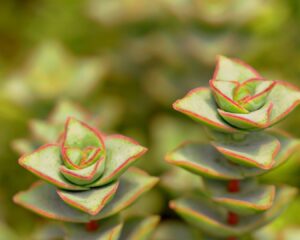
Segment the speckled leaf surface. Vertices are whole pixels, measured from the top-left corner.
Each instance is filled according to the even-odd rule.
[[[229,132],[237,132],[238,130],[234,128],[227,124],[217,112],[217,106],[214,99],[210,89],[206,88],[197,88],[192,90],[183,98],[176,101],[173,105],[174,109],[187,115],[195,120],[207,125],[212,128],[220,131]]]
[[[125,223],[120,237],[119,240],[147,240],[151,239],[151,236],[154,230],[159,222],[160,218],[159,216],[150,216],[148,217],[133,217],[125,221]]]
[[[228,192],[227,186],[228,182],[213,180],[205,180],[204,183],[205,186],[204,191],[214,201],[224,207],[230,211],[235,213],[239,215],[247,215],[256,214],[267,210],[272,207],[276,192],[275,186],[265,185],[261,185],[257,184],[254,180],[248,179],[239,182],[241,191],[234,193]]]
[[[208,144],[200,143],[185,143],[170,153],[166,157],[166,161],[174,165],[178,166],[196,174],[207,177],[218,179],[228,180],[233,179],[242,179],[248,174],[252,175],[256,173],[256,170],[254,169],[242,167],[232,163],[226,159],[212,146]]]
[[[118,188],[119,184],[120,183],[116,182],[102,187],[94,188],[87,191],[75,191],[57,190],[57,194],[59,195],[62,200],[71,206],[76,208],[89,214],[94,215],[98,214],[108,202],[112,199]]]
[[[107,219],[101,220],[97,223],[99,227],[96,231],[90,232],[86,231],[85,227],[83,224],[79,224],[71,223],[65,224],[66,234],[66,240],[119,240],[119,236],[120,236],[123,225],[123,223],[118,215]]]
[[[66,180],[60,173],[60,168],[62,164],[61,150],[59,145],[55,144],[49,144],[41,147],[32,153],[24,156],[19,159],[19,164],[34,174],[43,179],[57,186],[64,189],[75,190],[82,190],[87,188],[75,185]]]
[[[243,165],[256,167],[264,169],[269,169],[273,166],[275,162],[275,158],[277,154],[280,149],[280,141],[275,137],[271,135],[264,133],[254,133],[246,136],[245,139],[239,141],[213,142],[213,144],[219,152],[223,154],[227,158],[239,164]]]
[[[261,77],[252,67],[245,63],[237,59],[231,59],[224,56],[219,56],[217,60],[217,63],[215,71],[213,77],[214,80],[231,81],[237,81],[241,83],[249,79],[254,78],[259,78]]]
[[[245,216],[241,218],[238,224],[234,226],[227,224],[227,212],[217,204],[213,203],[207,199],[202,197],[187,197],[176,200],[170,203],[171,208],[175,210],[178,214],[191,224],[214,236],[220,237],[241,236],[258,228],[263,226],[272,220],[281,213],[288,203],[296,193],[295,189],[287,187],[282,187],[278,192],[273,205],[269,210],[263,213],[249,216]]]
[[[151,177],[144,172],[135,168],[131,168],[120,179],[120,184],[114,197],[97,215],[93,216],[90,215],[74,208],[62,201],[56,191],[57,189],[52,185],[41,182],[33,185],[29,190],[18,193],[14,198],[14,201],[18,204],[35,212],[45,217],[63,221],[76,222],[87,222],[91,220],[96,220],[105,218],[114,215],[134,202],[137,198],[150,189],[157,183],[158,179],[154,177]]]
[[[112,135],[105,137],[106,155],[104,175],[100,179],[93,183],[88,186],[94,187],[103,185],[113,181],[122,175],[130,166],[136,162],[138,158],[144,154],[148,150],[143,147],[133,140],[127,137],[120,135]]]

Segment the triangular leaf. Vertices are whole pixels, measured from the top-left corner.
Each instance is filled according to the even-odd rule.
[[[122,233],[119,240],[149,240],[153,231],[156,227],[159,222],[160,218],[159,216],[151,216],[149,217],[133,217],[127,220],[126,221],[122,230]]]
[[[103,176],[97,181],[89,185],[92,187],[100,186],[106,184],[115,180],[119,178],[130,166],[136,162],[138,158],[144,154],[148,150],[143,147],[133,140],[127,137],[120,135],[112,135],[105,137],[106,154],[105,165],[105,170]]]
[[[123,225],[122,221],[121,221],[120,217],[116,216],[97,222],[98,226],[99,226],[97,230],[90,232],[86,230],[85,225],[72,223],[65,224],[66,234],[66,239],[71,240],[119,240],[119,238]]]
[[[75,191],[57,190],[57,192],[61,199],[71,206],[88,213],[92,215],[95,215],[99,213],[103,208],[112,198],[116,192],[119,185],[119,183],[117,182],[102,187],[96,188],[91,189],[87,191]]]
[[[237,81],[242,83],[243,82],[252,78],[261,78],[261,77],[252,67],[245,63],[237,59],[231,59],[223,56],[219,56],[217,60],[217,63],[215,71],[213,77],[214,80],[231,81]]]
[[[274,137],[268,134],[264,133],[253,133],[246,136],[245,139],[238,141],[214,142],[213,144],[219,152],[223,154],[226,158],[243,165],[257,167],[264,169],[270,169],[275,163],[275,158],[280,149],[280,142]]]
[[[183,113],[197,121],[198,121],[213,128],[223,132],[238,132],[238,130],[232,127],[225,122],[219,115],[217,111],[217,106],[211,92],[208,88],[197,88],[192,90],[183,98],[178,100],[173,104],[173,108],[178,111]]]
[[[127,171],[120,179],[120,184],[114,197],[97,215],[93,216],[70,206],[63,201],[61,199],[57,193],[57,188],[49,184],[39,182],[26,191],[18,193],[14,198],[15,203],[31,210],[36,213],[49,218],[62,221],[75,222],[88,222],[91,220],[97,220],[109,217],[119,212],[131,204],[144,193],[150,189],[157,183],[158,179],[154,177],[151,177],[144,172],[138,169],[132,168]]]
[[[41,147],[32,153],[24,156],[19,159],[19,164],[25,168],[39,177],[59,187],[64,189],[75,190],[87,189],[87,188],[74,185],[65,179],[60,173],[60,168],[63,162],[62,161],[60,150],[60,146],[55,144],[49,144]]]

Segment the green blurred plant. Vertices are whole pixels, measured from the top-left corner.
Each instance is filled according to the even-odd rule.
[[[285,82],[268,80],[264,79],[251,67],[241,61],[220,56],[210,84],[210,88],[200,87],[192,90],[183,98],[176,101],[173,105],[175,109],[204,124],[211,129],[212,144],[191,142],[184,143],[166,156],[166,161],[203,177],[202,194],[192,194],[170,202],[170,207],[189,222],[203,230],[207,235],[221,238],[234,239],[248,235],[277,217],[287,205],[296,192],[293,187],[261,184],[257,181],[257,177],[284,163],[299,146],[299,141],[279,131],[262,131],[278,122],[293,110],[300,101],[300,91],[295,87]]]

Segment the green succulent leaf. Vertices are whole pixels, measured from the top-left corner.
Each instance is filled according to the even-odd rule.
[[[270,131],[271,134],[277,138],[280,142],[280,150],[277,155],[275,159],[275,166],[273,167],[277,167],[284,163],[287,159],[288,160],[291,155],[297,150],[300,145],[300,141],[297,139],[293,138],[284,132],[280,131]]]
[[[64,166],[61,166],[60,170],[63,176],[71,182],[77,185],[83,186],[91,183],[98,179],[103,173],[104,172],[105,164],[105,158],[103,157],[98,160],[98,161],[87,167],[80,169],[70,169]]]
[[[15,203],[31,210],[36,213],[49,218],[63,221],[74,222],[88,222],[91,220],[97,220],[109,217],[119,212],[131,204],[139,197],[153,187],[157,183],[158,179],[154,177],[151,177],[144,172],[135,168],[131,168],[121,177],[119,186],[113,198],[97,215],[91,215],[70,206],[61,199],[57,193],[57,188],[47,183],[39,182],[26,191],[18,193],[14,198]]]
[[[123,227],[121,236],[120,236],[119,240],[149,240],[153,232],[160,220],[160,216],[150,216],[148,217],[133,217],[125,221],[124,227]]]
[[[28,154],[34,151],[38,146],[34,146],[36,145],[31,141],[26,139],[17,139],[12,142],[12,147],[15,151],[21,155]]]
[[[238,224],[234,226],[227,224],[227,212],[225,209],[203,197],[188,197],[176,200],[171,202],[170,205],[175,211],[187,221],[193,225],[214,236],[219,237],[242,236],[258,228],[263,226],[275,218],[283,211],[287,204],[296,193],[295,189],[287,187],[284,187],[278,190],[273,206],[269,210],[262,213],[249,216],[245,216],[241,218]]]
[[[270,115],[273,108],[273,103],[268,103],[270,104],[266,104],[261,108],[255,111],[251,112],[247,114],[232,113],[224,111],[221,109],[217,110],[220,115],[225,121],[234,126],[243,130],[255,130],[265,128],[269,126],[270,124]]]
[[[72,207],[76,208],[87,213],[91,215],[95,215],[99,213],[108,202],[112,199],[116,192],[120,183],[116,182],[114,183],[100,187],[91,189],[87,191],[73,191],[61,190],[57,190],[57,194],[59,195],[61,199]]]
[[[261,78],[261,77],[252,67],[245,63],[237,59],[231,59],[224,56],[219,56],[217,60],[217,63],[215,71],[213,75],[213,79],[215,80],[228,81],[237,81],[241,83],[252,78]]]
[[[268,97],[268,102],[273,103],[273,107],[270,116],[270,125],[272,125],[283,119],[285,117],[296,107],[297,107],[300,101],[300,93],[299,89],[292,85],[286,82],[282,82],[278,81],[274,87]]]
[[[105,164],[105,168],[103,176],[95,182],[88,186],[95,187],[104,185],[113,181],[119,178],[130,166],[136,162],[138,158],[144,154],[148,150],[143,147],[133,140],[127,137],[121,135],[112,135],[105,137],[106,155]]]
[[[55,124],[51,124],[48,122],[40,120],[31,120],[30,123],[30,128],[35,139],[42,142],[43,143],[52,143],[57,142],[59,138],[61,133],[63,130],[63,126],[60,126]]]
[[[66,234],[66,239],[69,240],[119,240],[119,239],[123,225],[123,224],[119,216],[114,216],[112,217],[107,219],[101,220],[97,222],[98,226],[99,226],[97,230],[91,232],[87,231],[84,225],[82,224],[71,223],[65,224]]]
[[[24,156],[19,159],[19,164],[34,174],[43,179],[60,188],[71,190],[83,190],[88,188],[80,186],[77,186],[66,180],[60,172],[60,168],[63,162],[61,155],[61,147],[56,144],[48,144],[41,147],[32,153]]]
[[[216,101],[219,107],[225,111],[231,112],[234,113],[248,113],[248,110],[246,109],[233,99],[233,95],[235,88],[237,88],[238,84],[237,82],[229,81],[219,81],[211,80],[210,83],[210,87],[214,95]]]
[[[208,88],[204,88],[200,87],[192,90],[183,98],[178,100],[173,104],[173,108],[178,111],[183,113],[195,120],[209,126],[214,129],[224,132],[238,132],[238,130],[232,127],[225,122],[219,115],[217,111],[217,106],[211,92]]]
[[[200,236],[200,233],[195,229],[183,222],[182,221],[166,220],[159,224],[154,234],[153,239],[158,240],[181,240],[185,239],[190,240],[197,240],[202,239],[202,233]]]
[[[251,179],[240,181],[240,191],[232,193],[228,191],[227,187],[228,183],[223,181],[211,180],[205,180],[205,186],[203,191],[214,201],[224,207],[230,211],[235,213],[239,215],[250,215],[260,213],[265,211],[272,207],[273,202],[275,197],[276,190],[275,186],[263,185],[258,185],[255,181]]]
[[[244,168],[232,163],[224,158],[214,147],[208,144],[200,143],[185,143],[180,146],[172,152],[166,156],[166,161],[170,163],[185,169],[191,172],[202,176],[211,178],[227,180],[234,179],[243,179],[244,175],[243,170],[248,168]]]
[[[84,123],[74,118],[68,118],[66,125],[65,134],[63,138],[63,146],[65,147],[78,148],[83,150],[90,147],[95,147],[99,148],[103,151],[105,149],[104,144],[104,140],[103,142],[102,137],[99,132],[95,129],[90,127]]]
[[[236,141],[222,141],[212,142],[216,149],[227,158],[239,164],[243,165],[256,167],[264,169],[270,169],[275,163],[275,158],[280,149],[280,141],[275,137],[269,134],[263,133],[253,133],[246,136],[244,140]]]

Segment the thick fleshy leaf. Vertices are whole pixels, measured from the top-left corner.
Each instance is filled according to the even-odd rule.
[[[181,221],[170,220],[166,220],[161,223],[158,226],[155,231],[153,238],[153,240],[184,240],[182,239],[191,240],[197,240],[202,239],[202,234],[197,230],[199,229],[195,229],[189,225]]]
[[[227,122],[233,126],[239,128],[243,130],[255,130],[259,129],[266,128],[270,125],[270,118],[271,112],[273,108],[273,103],[268,103],[270,104],[265,104],[263,107],[258,110],[251,112],[247,114],[232,113],[224,111],[221,109],[217,110],[221,117]]]
[[[60,166],[60,171],[64,177],[73,183],[80,186],[89,184],[95,181],[96,180],[103,174],[105,166],[105,158],[103,157],[91,165],[87,167],[80,169],[70,169],[64,166]]]
[[[297,192],[294,188],[284,187],[278,191],[272,208],[260,214],[251,215],[242,217],[237,225],[232,226],[227,223],[227,211],[223,208],[207,199],[202,197],[188,197],[172,201],[169,206],[173,209],[187,221],[207,233],[217,237],[242,236],[258,228],[263,226],[272,220],[282,212],[288,203]]]
[[[97,215],[91,218],[96,219],[100,219],[105,218],[114,214],[129,206],[136,200],[144,193],[150,190],[159,180],[157,177],[151,177],[145,172],[139,169],[135,168],[130,168],[120,179],[120,184],[116,193],[114,197],[110,203]]]
[[[103,150],[105,149],[101,134],[97,130],[74,118],[68,118],[67,123],[66,121],[65,134],[63,140],[63,146],[66,147],[72,147],[79,148],[83,150],[86,148],[91,147],[97,147],[102,149]]]
[[[202,176],[218,179],[228,180],[233,179],[244,179],[243,170],[244,168],[230,162],[223,157],[215,148],[208,144],[200,143],[185,143],[180,146],[172,152],[167,155],[165,160],[170,163]]]
[[[43,142],[44,143],[53,143],[57,142],[60,136],[63,131],[63,125],[61,125],[51,124],[45,121],[39,120],[31,120],[30,123],[30,129],[35,139],[36,139]]]
[[[24,156],[19,159],[19,163],[20,165],[39,177],[61,188],[71,190],[79,190],[88,189],[85,187],[77,186],[71,183],[64,178],[60,172],[60,168],[63,163],[62,160],[60,151],[60,146],[55,144],[49,144],[41,147],[32,153]]]
[[[240,131],[236,129],[227,124],[219,115],[217,110],[217,106],[215,102],[214,98],[209,88],[200,88],[202,87],[191,90],[184,98],[178,100],[173,104],[173,108],[178,111],[183,113],[197,121],[198,121],[214,129],[224,132],[237,132]]]
[[[103,176],[99,180],[89,185],[93,187],[103,185],[118,179],[124,172],[124,171],[137,161],[137,159],[145,153],[147,149],[143,147],[133,140],[127,137],[120,135],[111,135],[106,137],[105,138],[106,153],[105,166],[105,170]]]
[[[34,185],[28,190],[17,194],[14,198],[15,203],[31,210],[36,213],[49,218],[62,221],[75,222],[88,222],[91,220],[96,220],[106,218],[119,212],[131,204],[145,192],[152,188],[157,183],[158,179],[154,177],[151,177],[144,172],[138,169],[132,168],[127,171],[120,179],[120,184],[114,197],[98,214],[94,216],[86,213],[80,210],[78,210],[70,206],[62,200],[57,193],[57,188],[49,184],[40,182]]]
[[[277,167],[282,164],[297,150],[300,145],[300,141],[297,139],[293,138],[284,132],[280,131],[271,131],[271,134],[277,138],[280,142],[280,150],[277,155],[275,159],[275,167]]]
[[[123,225],[123,221],[122,223],[120,216],[115,216],[104,220],[100,220],[97,224],[99,226],[97,230],[93,231],[90,232],[86,230],[85,225],[72,223],[65,224],[66,235],[66,239],[69,240],[119,240],[119,239]]]
[[[226,57],[222,56],[218,56],[217,63],[215,71],[213,76],[213,80],[230,81],[237,81],[241,83],[252,78],[261,78],[261,77],[252,67],[245,63],[237,59],[230,59]]]
[[[116,182],[102,187],[94,188],[87,191],[75,191],[57,190],[57,194],[59,195],[62,200],[71,206],[76,208],[89,214],[94,215],[98,214],[103,208],[112,198],[116,192],[120,183]]]
[[[210,86],[215,98],[219,108],[225,111],[226,111],[234,113],[248,113],[248,110],[241,106],[238,102],[233,100],[233,93],[235,89],[239,84],[238,82],[230,81],[219,81],[211,80],[210,82]]]
[[[64,125],[65,121],[70,117],[81,120],[82,121],[86,121],[90,119],[91,118],[89,113],[79,106],[71,102],[66,100],[61,100],[56,106],[50,115],[48,122],[55,123],[55,124]],[[60,129],[63,130],[63,129],[64,128]]]
[[[272,125],[276,123],[285,117],[299,104],[300,100],[300,91],[294,86],[285,82],[280,82],[278,80],[275,86],[272,90],[268,97],[268,102],[273,103],[273,108],[270,115],[270,125]]]
[[[12,142],[12,147],[15,151],[21,155],[28,154],[34,151],[35,149],[39,147],[40,146],[35,146],[34,142],[26,139],[17,139]]]
[[[255,181],[249,179],[249,180],[240,181],[239,185],[240,191],[232,193],[228,191],[228,182],[220,181],[205,180],[205,185],[204,192],[216,202],[223,206],[230,211],[235,213],[239,215],[247,215],[256,214],[268,210],[272,206],[275,195],[275,186],[262,185],[258,185]]]
[[[277,138],[265,133],[253,133],[246,136],[244,140],[237,141],[233,141],[215,142],[213,144],[216,149],[227,158],[239,164],[249,166],[258,167],[264,169],[270,169],[275,163],[275,158],[280,149],[280,142]]]
[[[160,218],[159,216],[152,216],[148,217],[133,217],[127,220],[126,221],[122,230],[122,233],[119,240],[147,240],[151,238],[152,233],[156,227],[159,222]]]
[[[237,100],[241,105],[249,111],[255,111],[262,107],[266,102],[266,100],[271,90],[272,90],[276,83],[273,81],[264,80],[258,79],[253,79],[247,81],[239,87],[239,89],[245,84],[251,84],[255,81],[254,86],[254,90],[250,92],[250,95],[249,95]]]

